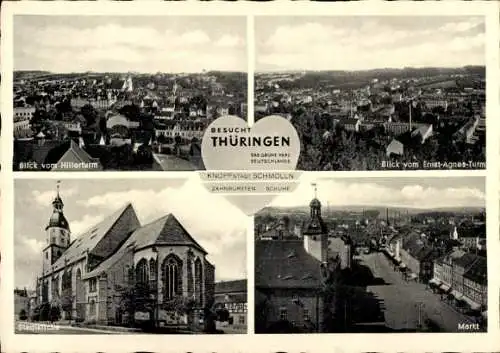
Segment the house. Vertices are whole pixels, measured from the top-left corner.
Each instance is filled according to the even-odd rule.
[[[329,253],[338,253],[340,256],[340,262],[341,266],[339,267],[343,270],[352,268],[353,252],[353,246],[352,241],[350,237],[345,235],[340,236],[329,237],[328,242]]]
[[[457,239],[462,245],[465,249],[476,250],[484,250],[486,241],[486,227],[485,223],[477,224],[470,224],[465,222],[454,228],[454,235],[456,232]]]
[[[234,280],[230,281],[216,282],[214,292],[214,308],[224,308],[228,310],[229,314],[229,326],[246,331],[247,325],[247,280]]]
[[[415,234],[403,242],[401,249],[401,260],[407,267],[411,271],[410,278],[418,279],[422,282],[428,282],[433,276],[433,266],[434,260],[438,257],[438,253],[419,236]]]
[[[422,145],[428,138],[432,136],[433,131],[433,127],[432,124],[428,124],[430,125],[422,125],[417,128],[412,132],[411,136],[413,137],[420,136],[421,141]]]
[[[434,283],[437,286],[442,289],[444,293],[451,291],[451,287],[453,286],[453,264],[454,260],[459,258],[465,255],[465,252],[462,250],[456,249],[434,260],[434,265],[433,278],[430,282]]]
[[[465,253],[463,256],[453,259],[452,276],[452,290],[451,294],[455,297],[456,300],[461,300],[463,296],[465,290],[464,283],[464,277],[465,273],[469,271],[477,260],[478,262],[480,258],[476,255],[471,253]]]
[[[14,107],[14,117],[13,121],[14,123],[13,127],[14,137],[16,138],[28,136],[31,134],[31,126],[30,122],[34,115],[36,109],[33,107]]]
[[[343,119],[339,119],[339,124],[344,127],[347,131],[358,132],[360,128],[361,122],[361,120],[360,119],[348,118],[341,118]]]
[[[47,140],[40,133],[36,144],[31,141],[21,141],[14,144],[15,151],[19,151],[14,165],[16,169],[18,163],[23,162],[34,166],[32,170],[42,170],[79,171],[91,171],[102,170],[102,166],[98,158],[94,158],[90,155],[77,143],[71,139],[63,141]]]
[[[256,241],[255,248],[256,263],[255,276],[255,293],[256,333],[262,333],[269,332],[279,322],[288,322],[295,327],[299,327],[311,332],[319,332],[322,325],[323,299],[319,294],[322,284],[320,276],[320,262],[307,252],[302,241],[298,240],[284,240],[282,241]]]
[[[464,279],[463,291],[464,299],[468,304],[472,310],[480,310],[487,307],[488,291],[487,268],[487,260],[483,257],[478,257],[476,261],[472,265],[463,275]]]
[[[335,293],[325,301],[324,289],[333,288],[333,294],[337,287],[339,278],[341,263],[339,254],[331,251],[328,247],[328,231],[321,215],[321,204],[315,197],[310,204],[310,215],[307,225],[303,231],[303,239],[262,241],[258,239],[255,243],[255,314],[256,333],[289,332],[320,332],[324,331],[325,307],[334,310],[337,300]]]
[[[393,257],[396,262],[401,262],[401,252],[402,234],[400,233],[395,233],[395,234],[391,236],[388,240],[389,248],[389,252]]]
[[[28,316],[30,312],[30,299],[28,291],[15,289],[14,292],[14,313],[16,320],[22,319],[26,319],[25,318],[21,318],[21,316]]]
[[[393,139],[386,148],[386,153],[387,157],[390,157],[391,155],[402,156],[404,153],[404,145],[399,141],[395,139]]]
[[[290,229],[290,222],[289,217],[285,216],[281,217],[277,224],[272,225],[267,227],[267,229],[258,236],[262,240],[277,240],[296,239],[298,238],[296,234]]]

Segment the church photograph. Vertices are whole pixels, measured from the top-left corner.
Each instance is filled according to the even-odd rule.
[[[71,334],[116,333],[144,333],[183,334],[246,333],[246,241],[247,217],[223,198],[211,194],[195,181],[169,178],[165,179],[88,179],[46,180],[24,179],[15,181],[15,282],[16,306],[16,333],[31,333],[49,327],[54,329],[42,333]]]
[[[487,330],[488,296],[485,191],[484,177],[419,178],[401,177],[315,179],[304,175],[304,180],[293,192],[279,196],[269,205],[257,213],[254,220],[255,254],[255,332],[268,334],[291,333],[343,333],[458,332],[463,325],[478,333]]]

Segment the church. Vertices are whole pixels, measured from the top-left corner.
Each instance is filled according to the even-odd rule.
[[[203,308],[212,304],[214,293],[215,267],[206,258],[207,252],[187,231],[174,215],[168,214],[146,225],[141,225],[132,204],[127,204],[73,239],[68,221],[63,212],[64,204],[57,187],[57,193],[52,203],[52,214],[45,229],[46,235],[46,245],[43,250],[43,266],[41,275],[37,278],[37,305],[49,304],[60,309],[62,319],[107,325],[121,325],[141,321],[151,321],[158,325],[185,325],[202,320]]]

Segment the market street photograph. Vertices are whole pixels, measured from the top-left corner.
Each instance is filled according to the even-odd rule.
[[[417,332],[487,332],[488,293],[485,194],[485,179],[481,177],[444,177],[438,178],[384,177],[380,178],[324,178],[315,180],[311,185],[304,182],[294,192],[279,197],[255,216],[255,333],[380,333]]]

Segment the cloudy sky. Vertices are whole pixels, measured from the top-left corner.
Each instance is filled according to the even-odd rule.
[[[380,68],[427,67],[459,67],[467,65],[485,65],[485,21],[483,17],[431,16],[420,16],[404,17],[400,16],[314,17],[277,17],[269,16],[255,18],[256,38],[256,70],[261,71],[290,70],[360,70]]]
[[[14,18],[14,70],[45,70],[55,72],[83,72],[87,71],[106,72],[121,72],[134,71],[146,73],[165,72],[199,72],[203,70],[247,71],[246,32],[246,17],[155,17],[149,16],[145,17],[125,16],[120,17],[100,16],[49,16],[19,15]]]
[[[324,206],[372,206],[402,207],[415,208],[466,207],[485,207],[485,191],[484,178],[480,177],[412,178],[403,177],[383,178],[359,178],[315,179],[305,176],[304,180],[294,192],[277,197],[272,203],[273,206],[295,206],[308,205],[313,196],[312,182],[317,182],[318,198]]]
[[[63,180],[61,184],[61,196],[65,205],[64,212],[70,224],[72,240],[84,231],[123,206],[130,200],[141,222],[145,224],[169,213],[173,213],[190,233],[209,253],[209,259],[216,267],[216,280],[237,279],[246,278],[246,227],[248,219],[242,212],[227,202],[224,198],[208,193],[199,182],[172,179],[152,180],[112,180],[102,179],[97,182],[90,180]],[[33,288],[36,275],[41,269],[42,258],[41,251],[45,244],[45,228],[52,212],[51,203],[55,195],[56,180],[15,180],[15,286]]]

